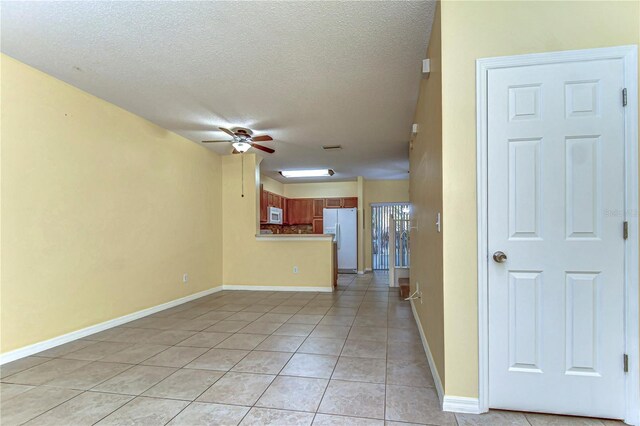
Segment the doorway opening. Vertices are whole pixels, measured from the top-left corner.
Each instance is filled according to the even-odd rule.
[[[395,267],[409,267],[409,249],[410,207],[410,203],[376,203],[371,205],[371,212],[372,270],[389,270],[389,253],[390,247],[394,247],[395,261]],[[390,236],[394,234],[391,230],[391,218],[395,219],[395,239],[395,244],[389,244],[390,240]]]

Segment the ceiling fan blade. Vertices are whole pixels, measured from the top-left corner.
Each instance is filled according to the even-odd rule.
[[[251,140],[254,141],[260,142],[261,141],[272,141],[273,139],[271,136],[267,135],[264,135],[260,136],[252,137]]]
[[[234,148],[232,152],[232,154],[238,154],[241,152],[239,151]]]
[[[230,130],[225,128],[219,127],[220,130],[226,133],[232,137],[233,138],[235,138],[236,137],[234,133]]]
[[[276,151],[272,149],[255,143],[251,143],[252,147],[263,151],[269,153],[273,153]]]
[[[234,141],[232,140],[210,140],[206,141],[202,141],[202,143],[218,143],[225,142],[230,143]]]

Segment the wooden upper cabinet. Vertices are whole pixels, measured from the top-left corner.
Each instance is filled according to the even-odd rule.
[[[313,208],[311,199],[288,199],[288,208],[289,224],[293,225],[298,224],[312,224],[313,217],[313,213],[312,208]]]
[[[274,207],[279,208],[283,210],[283,223],[287,224],[287,217],[286,213],[287,207],[286,203],[287,199],[284,197],[274,193],[264,190],[262,183],[260,186],[261,195],[260,200],[260,222],[266,222],[268,218],[268,207]]]
[[[288,201],[286,197],[281,197],[281,207],[283,211],[282,216],[284,226],[289,224]]]
[[[351,197],[347,198],[344,198],[343,201],[343,206],[341,207],[348,208],[357,208],[358,206],[358,198],[356,197]]]
[[[260,222],[265,222],[267,221],[268,199],[268,195],[267,191],[264,191],[263,186],[261,183],[260,188]]]
[[[312,224],[313,218],[313,201],[310,199],[303,199],[302,204],[302,219],[301,223],[306,224]]]
[[[342,198],[328,198],[326,199],[325,200],[325,207],[328,208],[338,208],[342,207]]]
[[[358,204],[358,197],[334,198],[322,198],[316,199],[306,198],[288,199],[280,195],[263,190],[261,184],[260,222],[266,222],[268,214],[268,207],[275,207],[283,209],[283,224],[297,225],[304,224],[313,225],[313,233],[323,233],[322,222],[324,208],[357,208]]]
[[[265,207],[274,207],[279,208],[285,210],[285,202],[286,198],[280,195],[261,189],[263,196],[265,200]],[[262,197],[261,202],[262,204]],[[261,187],[262,189],[262,184]]]
[[[324,203],[325,199],[314,199],[313,202],[313,217],[318,217],[322,218],[323,216],[323,210],[325,206]]]

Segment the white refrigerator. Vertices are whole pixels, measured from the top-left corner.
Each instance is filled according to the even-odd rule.
[[[325,208],[323,211],[323,226],[325,234],[334,234],[334,239],[337,243],[338,265],[339,272],[357,272],[357,208]]]

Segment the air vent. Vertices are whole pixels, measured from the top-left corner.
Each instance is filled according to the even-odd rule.
[[[340,145],[325,145],[321,147],[324,149],[322,150],[341,150],[342,148],[342,146]]]

